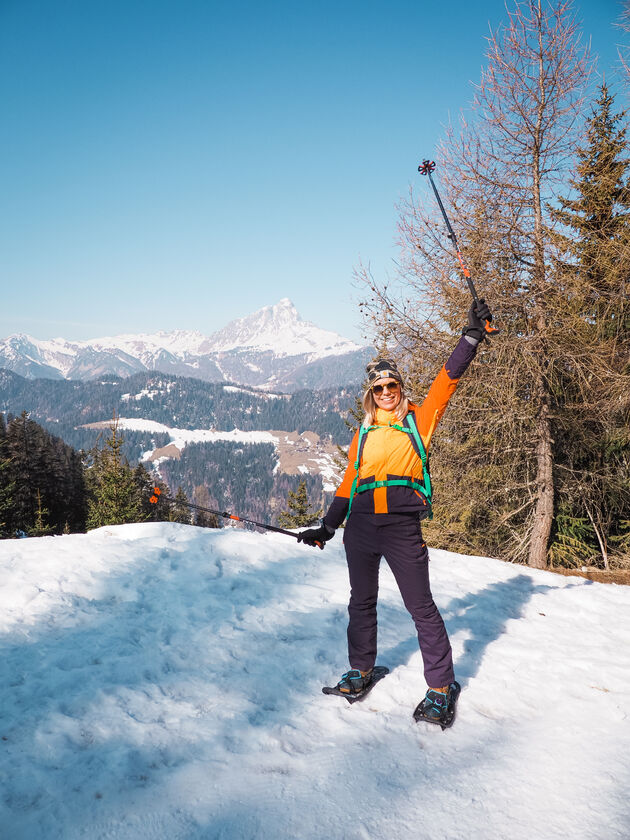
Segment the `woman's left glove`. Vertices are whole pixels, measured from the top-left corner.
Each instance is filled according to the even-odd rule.
[[[469,336],[478,342],[481,341],[485,333],[485,324],[492,321],[492,314],[484,298],[477,299],[479,300],[474,300],[468,312],[468,323],[463,330],[463,335]]]
[[[319,527],[306,530],[299,533],[297,538],[298,542],[302,542],[307,545],[313,547],[317,546],[323,550],[324,544],[334,536],[335,530],[329,529],[323,522]]]

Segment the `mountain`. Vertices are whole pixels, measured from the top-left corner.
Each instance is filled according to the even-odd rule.
[[[360,383],[363,378],[365,365],[373,353],[372,348],[359,345],[333,332],[324,330],[301,318],[291,301],[285,298],[273,305],[236,320],[208,337],[198,332],[179,330],[152,334],[122,335],[84,341],[71,341],[61,338],[44,341],[25,335],[13,335],[0,341],[0,366],[28,378],[87,380],[109,376],[123,377],[142,372],[155,371],[214,382],[230,381],[259,388],[293,391],[303,388],[328,388],[334,385]]]

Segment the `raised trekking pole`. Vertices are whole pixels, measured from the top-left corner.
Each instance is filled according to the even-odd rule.
[[[159,487],[155,486],[153,489],[153,494],[149,500],[151,504],[157,505],[160,500],[170,504],[176,504],[184,506],[190,509],[210,513],[228,519],[249,524],[262,529],[279,533],[298,539],[298,535],[289,530],[256,521],[230,513],[217,510],[187,502],[180,501],[163,494]]]
[[[436,199],[444,220],[448,233],[448,237],[454,245],[460,266],[466,279],[469,290],[475,302],[479,302],[479,297],[472,279],[471,274],[464,260],[455,234],[451,225],[448,217],[433,179],[432,174],[436,167],[435,162],[425,159],[418,167],[418,171],[423,175],[428,176]],[[490,322],[486,320],[484,328],[486,335],[493,335],[500,331],[498,328],[491,326]]]

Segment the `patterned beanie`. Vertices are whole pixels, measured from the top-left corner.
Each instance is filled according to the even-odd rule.
[[[366,370],[368,377],[368,384],[371,388],[378,380],[383,379],[390,378],[395,380],[402,384],[403,380],[395,362],[385,359],[377,359],[367,365]]]

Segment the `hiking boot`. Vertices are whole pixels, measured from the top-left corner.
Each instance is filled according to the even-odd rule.
[[[417,711],[422,718],[437,722],[441,722],[449,708],[452,690],[452,684],[439,688],[429,688]]]
[[[360,692],[369,686],[372,679],[373,668],[366,671],[361,671],[357,669],[352,669],[344,674],[336,687],[340,691],[344,693],[353,694]]]
[[[413,714],[414,719],[440,725],[443,730],[451,726],[455,717],[457,700],[461,690],[459,682],[453,681],[450,685],[439,688],[429,688],[424,698],[418,705]]]

